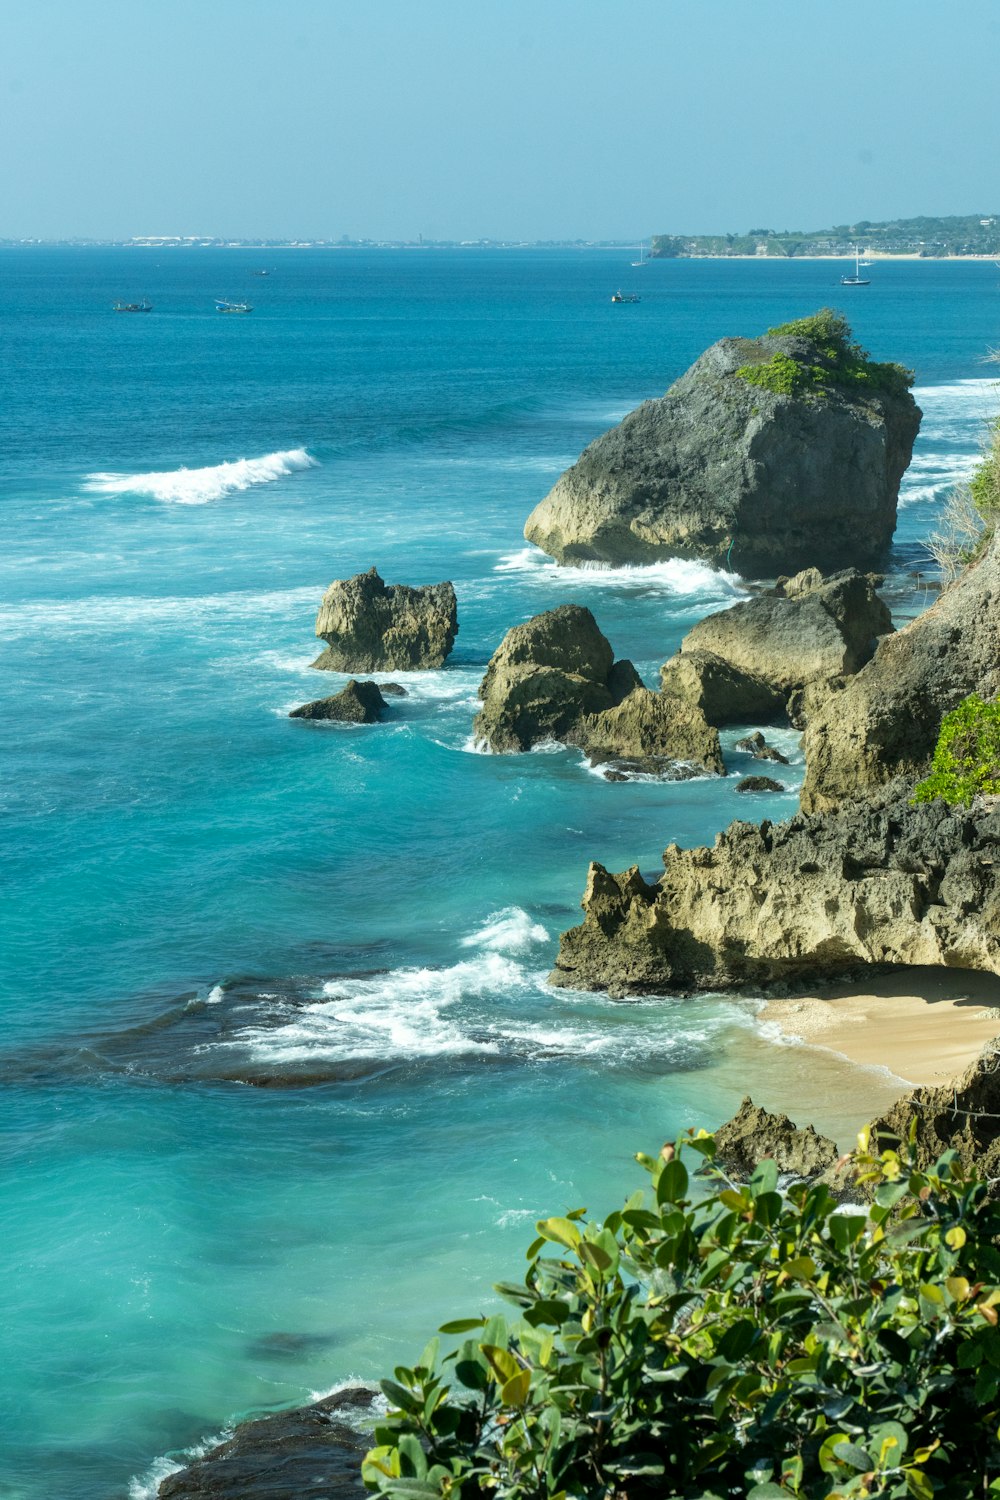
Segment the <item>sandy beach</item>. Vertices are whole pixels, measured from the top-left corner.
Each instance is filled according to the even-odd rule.
[[[855,982],[767,1002],[758,1019],[776,1025],[784,1035],[837,1054],[856,1064],[887,1069],[911,1086],[938,1085],[959,1074],[977,1056],[984,1045],[1000,1035],[1000,977],[957,969],[915,968],[874,980],[862,993]]]

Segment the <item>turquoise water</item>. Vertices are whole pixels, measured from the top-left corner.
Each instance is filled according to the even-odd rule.
[[[605,1210],[632,1181],[630,1156],[691,1123],[717,1123],[746,1091],[847,1135],[892,1082],[767,1037],[747,1001],[659,999],[626,1005],[545,988],[559,930],[574,923],[589,858],[655,871],[667,842],[700,843],[732,818],[790,813],[803,767],[795,734],[775,736],[792,757],[781,798],[739,798],[735,779],[610,784],[564,749],[510,758],[476,754],[470,736],[477,682],[508,626],[563,600],[588,604],[619,654],[632,657],[649,682],[695,619],[742,596],[742,581],[687,562],[609,571],[558,569],[522,541],[523,519],[581,447],[639,401],[660,392],[715,338],[841,304],[872,353],[914,366],[925,421],[904,494],[887,593],[900,620],[929,602],[924,537],[949,485],[974,462],[984,420],[1000,406],[984,354],[996,338],[999,281],[992,265],[878,265],[870,289],[842,293],[826,264],[656,262],[634,274],[624,253],[272,253],[266,280],[246,252],[2,252],[0,259],[4,449],[0,461],[0,662],[6,702],[0,781],[3,893],[0,1496],[99,1499],[149,1494],[168,1454],[219,1430],[234,1415],[383,1373],[418,1347],[437,1320],[484,1306],[491,1279],[515,1272],[535,1217],[582,1203]],[[376,564],[389,582],[455,581],[461,618],[457,648],[443,672],[414,674],[386,724],[367,729],[288,722],[287,710],[342,680],[312,673],[314,613],[326,583]],[[110,304],[146,295],[156,308],[148,317],[114,317]],[[250,318],[216,316],[215,295],[253,301]],[[633,276],[643,303],[612,307],[609,293]]]

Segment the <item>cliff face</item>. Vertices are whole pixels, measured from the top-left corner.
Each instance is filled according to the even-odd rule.
[[[910,806],[908,786],[895,785],[873,801],[824,815],[799,814],[781,825],[733,823],[710,848],[681,849],[672,844],[664,854],[664,873],[656,883],[647,882],[635,867],[617,876],[592,863],[583,902],[584,923],[562,935],[553,984],[581,989],[605,989],[615,996],[646,992],[683,992],[830,980],[875,965],[945,965],[1000,973],[1000,811],[964,811],[939,803]]]
[[[996,536],[979,559],[947,588],[933,606],[897,633],[883,639],[871,661],[835,691],[809,717],[804,742],[807,770],[802,796],[803,809],[814,811],[830,808],[888,782],[898,774],[917,775],[927,770],[944,715],[973,690],[990,699],[1000,690],[1000,536]]]
[[[595,559],[615,563],[644,563],[675,556],[701,558],[751,576],[775,576],[815,565],[827,571],[853,565],[871,567],[885,551],[894,532],[899,481],[909,461],[921,414],[907,391],[844,388],[835,382],[792,393],[764,388],[739,373],[781,357],[811,371],[822,367],[824,352],[802,336],[776,335],[753,340],[726,338],[710,348],[662,398],[644,403],[617,426],[590,445],[528,518],[524,536],[561,562]]]

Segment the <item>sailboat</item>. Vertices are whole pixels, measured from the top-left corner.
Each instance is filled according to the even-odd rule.
[[[861,262],[860,257],[860,249],[856,247],[855,251],[856,267],[854,276],[842,276],[839,283],[843,286],[866,286],[871,284],[869,279],[860,277]]]
[[[644,245],[642,241],[638,247],[639,259],[631,263],[633,268],[638,268],[642,267],[647,263],[648,257],[645,252]]]

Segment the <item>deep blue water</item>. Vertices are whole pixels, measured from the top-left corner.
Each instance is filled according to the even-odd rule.
[[[735,779],[608,784],[569,750],[501,758],[473,752],[476,684],[508,626],[566,599],[590,605],[619,655],[632,657],[650,682],[692,622],[741,594],[741,581],[690,563],[605,572],[557,569],[521,539],[525,516],[582,447],[640,400],[660,393],[717,336],[750,333],[833,302],[874,355],[913,366],[925,419],[903,500],[888,589],[900,619],[927,603],[925,536],[949,486],[975,459],[984,420],[1000,406],[985,355],[996,339],[999,282],[993,265],[878,264],[868,289],[842,290],[830,263],[659,262],[633,273],[626,253],[1,251],[0,658],[5,705],[0,784],[3,895],[0,1264],[0,1496],[103,1499],[148,1493],[154,1458],[217,1431],[233,1415],[388,1371],[443,1319],[484,1305],[491,1279],[514,1273],[536,1217],[581,1203],[605,1210],[634,1182],[629,1157],[689,1123],[717,1124],[746,1091],[846,1135],[891,1088],[889,1080],[766,1037],[747,1002],[652,1000],[628,1006],[545,988],[558,932],[575,921],[588,859],[655,870],[667,842],[700,843],[735,816],[776,816],[794,809],[802,761],[792,732],[777,737],[794,758],[781,798],[738,798]],[[389,582],[455,581],[462,628],[447,669],[414,675],[386,725],[360,729],[289,722],[288,709],[340,682],[311,673],[314,613],[327,582],[376,564]],[[252,301],[251,317],[217,316],[215,295]],[[150,316],[113,316],[111,303],[147,296]],[[616,285],[642,287],[641,305],[611,306]]]

